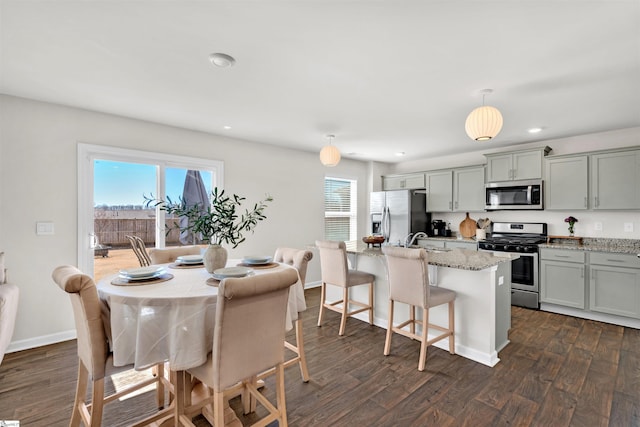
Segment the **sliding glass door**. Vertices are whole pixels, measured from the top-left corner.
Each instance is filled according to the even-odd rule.
[[[129,236],[140,239],[147,248],[200,243],[194,236],[171,229],[173,225],[180,222],[180,218],[167,218],[162,210],[146,206],[145,197],[177,201],[183,198],[190,200],[196,194],[205,204],[213,187],[222,187],[223,165],[221,161],[208,161],[200,159],[108,147],[78,144],[79,171],[78,204],[78,265],[84,271],[98,279],[106,275],[115,273],[120,269],[138,266],[139,262],[132,249]],[[200,191],[194,194],[194,187]]]

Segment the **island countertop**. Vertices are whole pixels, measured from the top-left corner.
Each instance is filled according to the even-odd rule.
[[[504,253],[482,252],[457,248],[451,249],[432,249],[424,248],[428,253],[428,263],[435,266],[452,268],[456,269],[476,271],[483,270],[505,262],[510,262],[519,258],[519,255],[511,253]],[[352,254],[375,257],[381,257],[384,255],[380,247],[376,247],[371,248],[364,244],[358,241],[349,241],[344,243],[346,243],[347,253]]]

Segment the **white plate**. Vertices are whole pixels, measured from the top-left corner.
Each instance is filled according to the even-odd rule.
[[[185,256],[180,256],[176,258],[177,263],[188,264],[194,263],[192,264],[202,263],[203,259],[202,255],[183,255]]]
[[[243,262],[247,264],[266,264],[270,262],[271,262],[272,258],[271,256],[246,256],[243,258]]]
[[[127,269],[120,270],[120,276],[125,278],[132,279],[142,279],[154,277],[162,274],[165,272],[165,268],[161,266],[149,266],[145,267],[141,267],[137,268]]]
[[[253,272],[253,269],[246,267],[230,267],[218,269],[213,272],[214,278],[220,280],[225,278],[240,277],[244,277]]]

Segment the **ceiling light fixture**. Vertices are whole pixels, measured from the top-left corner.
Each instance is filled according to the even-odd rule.
[[[232,67],[235,63],[235,59],[231,56],[227,54],[221,53],[213,53],[209,55],[209,59],[213,65],[222,68]]]
[[[473,110],[468,116],[465,123],[465,129],[468,136],[475,141],[488,141],[495,137],[501,130],[503,123],[503,119],[499,110],[494,107],[484,105],[484,101],[485,95],[493,93],[493,89],[484,89],[479,92],[483,95],[483,105]]]
[[[329,167],[333,167],[337,165],[340,161],[341,157],[340,152],[336,147],[332,145],[332,139],[335,138],[335,135],[326,135],[329,140],[329,144],[322,148],[319,155],[321,163],[325,166]]]
[[[532,128],[528,130],[528,132],[533,134],[538,133],[542,131],[542,128],[538,127],[534,128]]]
[[[401,151],[397,152],[396,151],[395,156],[396,156],[400,157],[405,156],[405,152]]]

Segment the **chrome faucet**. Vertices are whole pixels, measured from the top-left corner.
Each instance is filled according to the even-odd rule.
[[[405,239],[405,248],[410,248],[416,240],[420,237],[427,237],[427,234],[423,232],[420,232],[416,233],[410,233]]]

